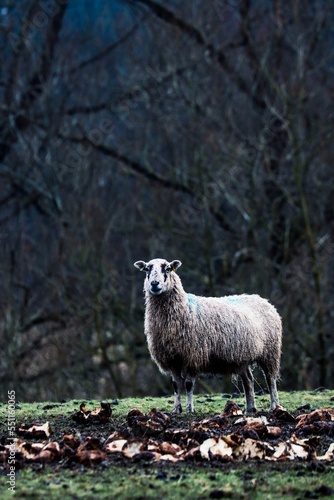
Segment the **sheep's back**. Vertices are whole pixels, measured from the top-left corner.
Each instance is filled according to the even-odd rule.
[[[146,323],[149,349],[153,358],[164,372],[174,367],[196,373],[236,373],[246,365],[263,358],[268,348],[277,345],[277,352],[280,348],[280,318],[275,308],[266,300],[256,295],[240,295],[217,298],[201,297],[186,293],[187,301],[179,314],[159,318],[160,323],[148,319]]]

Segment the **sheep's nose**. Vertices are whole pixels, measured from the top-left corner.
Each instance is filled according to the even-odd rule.
[[[158,294],[162,293],[162,288],[158,280],[152,280],[150,284],[150,293],[154,295],[160,295]]]

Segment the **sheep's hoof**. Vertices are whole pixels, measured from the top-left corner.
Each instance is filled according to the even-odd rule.
[[[271,405],[270,410],[272,412],[276,410],[281,410],[286,411],[286,408],[279,404],[279,403],[277,404]]]
[[[194,413],[194,407],[190,406],[187,406],[186,408],[186,412],[189,413]]]
[[[182,413],[182,406],[180,405],[176,407],[175,406],[172,412],[174,414],[178,414]]]
[[[252,407],[254,408],[247,408],[245,412],[245,415],[248,416],[254,415],[257,411],[256,407]]]

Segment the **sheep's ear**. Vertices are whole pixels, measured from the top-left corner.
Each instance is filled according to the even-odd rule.
[[[137,268],[141,271],[145,271],[147,270],[147,266],[146,262],[142,261],[136,261],[134,264],[135,267]]]
[[[182,262],[178,260],[174,260],[169,263],[169,265],[171,270],[175,272],[182,264]]]

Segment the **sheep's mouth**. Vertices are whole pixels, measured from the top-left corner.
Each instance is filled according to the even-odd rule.
[[[162,292],[162,288],[159,286],[151,286],[149,292],[153,295],[160,295]]]

